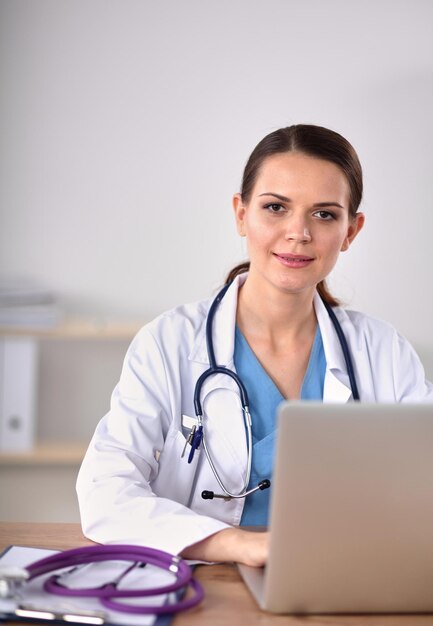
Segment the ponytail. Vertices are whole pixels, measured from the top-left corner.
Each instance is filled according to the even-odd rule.
[[[237,276],[241,274],[249,271],[250,267],[250,262],[248,261],[240,264],[234,267],[229,273],[226,278],[225,283],[229,283],[233,281]]]
[[[317,285],[317,290],[322,299],[328,304],[332,307],[340,306],[340,301],[331,294],[329,290],[325,280],[321,280]]]
[[[317,284],[317,290],[322,299],[328,304],[332,307],[340,306],[340,303],[330,292],[324,279]],[[233,281],[237,276],[241,274],[249,271],[250,266],[250,262],[246,261],[234,267],[228,274],[225,282],[228,283]]]

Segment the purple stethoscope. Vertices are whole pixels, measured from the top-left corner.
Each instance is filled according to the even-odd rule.
[[[29,565],[23,570],[24,576],[20,582],[24,582],[60,569],[71,568],[103,561],[127,561],[131,564],[114,580],[98,587],[88,588],[72,588],[64,586],[60,581],[62,574],[53,574],[44,582],[43,589],[48,593],[69,597],[97,598],[104,608],[131,614],[168,614],[180,612],[192,608],[201,602],[204,596],[203,587],[192,577],[192,571],[188,564],[179,557],[152,548],[130,545],[98,545],[68,550],[46,557]],[[147,564],[152,565],[172,573],[174,577],[174,581],[158,587],[138,589],[119,589],[119,583],[133,568]],[[194,593],[191,597],[162,605],[134,605],[118,601],[122,598],[140,598],[185,592],[190,587]]]

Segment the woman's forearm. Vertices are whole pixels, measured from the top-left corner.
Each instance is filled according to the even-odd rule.
[[[263,566],[266,562],[268,554],[268,532],[257,532],[249,531],[238,528],[227,528],[212,535],[201,541],[186,548],[181,554],[182,557],[187,559],[209,561],[238,562],[253,566]]]

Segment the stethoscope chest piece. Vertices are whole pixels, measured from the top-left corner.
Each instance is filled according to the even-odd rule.
[[[22,585],[29,579],[29,574],[27,570],[14,566],[0,566],[0,598],[4,599],[15,598]]]

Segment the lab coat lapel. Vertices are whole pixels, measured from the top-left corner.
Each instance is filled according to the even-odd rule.
[[[341,347],[337,334],[327,311],[318,293],[315,293],[314,304],[316,314],[322,337],[327,366],[325,377],[323,398],[324,402],[330,402],[345,403],[349,401],[352,396],[351,388],[343,353]]]
[[[244,274],[237,277],[233,282],[227,291],[216,310],[212,327],[212,336],[215,355],[217,364],[229,367],[233,364],[234,344],[238,291],[248,275]],[[190,354],[189,359],[209,366],[209,359],[207,350],[206,333],[207,312],[206,310],[201,328],[199,330]],[[208,309],[214,299],[210,299]]]

